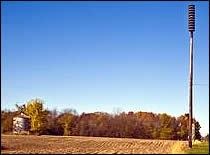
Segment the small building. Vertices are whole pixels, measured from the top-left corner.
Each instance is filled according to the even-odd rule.
[[[29,135],[29,125],[30,117],[26,115],[23,113],[22,113],[19,115],[14,117],[13,120],[13,133],[16,134],[21,134],[21,132],[26,131]]]

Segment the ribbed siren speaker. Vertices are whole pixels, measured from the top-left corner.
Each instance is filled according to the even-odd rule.
[[[195,5],[189,5],[188,8],[188,28],[190,32],[194,32],[195,30]]]

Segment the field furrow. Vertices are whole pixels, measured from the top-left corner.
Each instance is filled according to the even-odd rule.
[[[93,137],[69,136],[29,136],[7,135],[2,135],[1,145],[5,148],[1,150],[2,153],[13,154],[23,154],[21,153],[28,154],[33,153],[40,154],[66,154],[64,153],[73,154],[130,154],[163,154],[176,153],[180,153],[187,144],[187,141],[157,140],[131,139],[125,138],[115,138]]]

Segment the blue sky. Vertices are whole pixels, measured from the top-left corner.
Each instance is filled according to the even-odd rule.
[[[30,2],[1,2],[1,98],[1,108],[14,110],[16,103],[22,104],[34,98],[41,98],[45,102],[44,107],[50,109],[56,108],[60,111],[66,108],[75,108],[78,113],[102,111],[112,113],[118,108],[122,111],[145,111],[157,113],[166,113],[176,117],[188,112],[189,53],[189,34],[187,24],[188,17],[187,8],[189,4],[196,4],[196,31],[194,35],[194,83],[207,85],[194,85],[194,106],[193,115],[200,123],[202,136],[209,132],[209,2],[191,2],[187,1],[179,2],[110,2]]]

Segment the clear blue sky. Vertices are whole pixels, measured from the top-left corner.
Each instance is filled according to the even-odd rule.
[[[123,111],[145,111],[157,113],[166,113],[176,117],[188,112],[189,51],[188,15],[187,10],[189,4],[196,4],[196,31],[194,35],[194,83],[208,85],[194,86],[194,117],[200,122],[202,135],[206,134],[209,129],[209,2],[153,2],[69,2],[29,2],[1,2],[1,98],[1,108],[14,110],[16,103],[22,104],[34,98],[40,98],[45,101],[44,107],[50,109],[56,108],[60,111],[66,108],[75,108],[78,113],[102,111],[110,113],[119,108]]]

